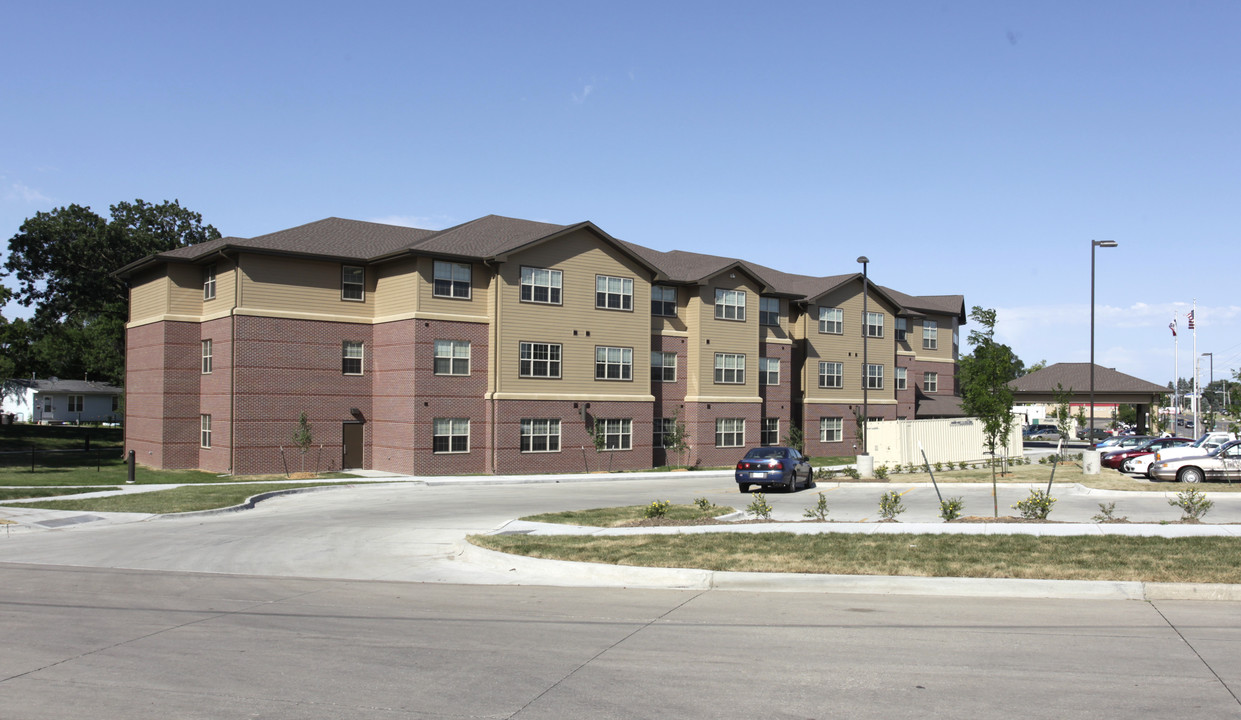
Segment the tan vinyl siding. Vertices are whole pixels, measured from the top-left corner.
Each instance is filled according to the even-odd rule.
[[[136,322],[151,318],[163,317],[168,311],[168,300],[170,281],[162,271],[158,273],[149,273],[140,278],[135,278],[131,285],[130,292],[130,322]]]
[[[696,288],[698,292],[691,297],[686,314],[690,327],[691,337],[688,347],[689,356],[687,364],[687,395],[691,397],[710,398],[758,397],[759,341],[758,286],[742,273],[732,271],[708,280]],[[715,319],[715,289],[745,290],[745,321]],[[745,355],[745,382],[741,384],[714,383],[716,353]],[[729,273],[737,276],[730,279]]]
[[[417,306],[419,312],[423,312],[453,315],[478,316],[486,315],[491,307],[489,288],[492,272],[487,266],[481,263],[466,263],[471,265],[471,291],[469,299],[434,296],[434,257],[420,257],[417,264]]]
[[[938,348],[934,350],[923,349],[923,333],[924,323],[922,318],[911,319],[910,328],[910,347],[918,359],[939,360],[949,361],[953,360],[953,345],[952,341],[955,317],[928,315],[926,319],[938,321]]]
[[[851,283],[817,299],[809,305],[807,315],[803,318],[806,341],[806,359],[804,385],[807,402],[848,402],[862,399],[863,392],[863,337],[862,332],[863,302],[862,283]],[[883,338],[869,338],[867,353],[870,364],[884,366],[883,390],[869,390],[870,400],[895,398],[895,309],[871,294],[867,302],[867,311],[883,313]],[[819,365],[820,361],[834,361],[843,363],[843,388],[819,388]],[[819,333],[819,307],[828,308],[841,308],[843,312],[842,334]]]
[[[692,290],[684,287],[664,285],[677,289],[677,316],[671,317],[651,314],[649,298],[645,310],[651,321],[650,326],[652,334],[658,334],[663,332],[684,333],[688,329],[686,317],[689,300]]]
[[[203,312],[203,266],[176,263],[167,265],[168,276],[171,283],[169,291],[170,313],[174,315],[189,316],[201,316]]]
[[[779,325],[760,325],[762,341],[777,340],[787,340],[792,338],[792,324],[790,318],[790,303],[788,299],[782,298],[778,298],[780,310]]]
[[[347,320],[368,320],[372,318],[375,299],[375,268],[367,267],[365,278],[365,300],[361,302],[343,300],[341,296],[341,263],[275,256],[248,254],[242,258],[241,289],[244,309],[251,312],[271,311],[309,316],[325,316]]]
[[[208,316],[233,307],[235,303],[237,276],[236,267],[233,261],[222,258],[216,262],[216,295],[214,300],[203,301],[203,313]],[[201,266],[199,293],[201,298]]]
[[[388,263],[376,268],[367,268],[376,275],[375,317],[380,318],[387,316],[408,314],[418,310],[418,267],[416,258],[407,258]]]
[[[499,363],[496,390],[501,393],[534,393],[561,395],[583,399],[601,396],[622,396],[645,400],[650,398],[650,277],[644,268],[587,230],[511,255],[500,268],[498,283],[499,301],[496,341]],[[519,346],[522,341],[561,344],[561,375],[560,379],[520,378]],[[562,271],[562,301],[560,305],[522,302],[520,298],[520,275],[522,266]],[[633,310],[612,310],[595,308],[595,286],[597,274],[633,279]],[[597,346],[633,348],[631,380],[595,380],[595,351]]]

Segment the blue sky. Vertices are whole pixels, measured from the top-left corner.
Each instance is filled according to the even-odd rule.
[[[10,3],[0,33],[0,232],[7,241],[32,214],[77,202],[104,214],[117,201],[179,199],[227,235],[254,236],[331,216],[441,228],[491,213],[565,224],[589,219],[618,238],[649,246],[748,258],[785,271],[822,275],[851,272],[865,253],[873,280],[911,294],[964,294],[967,303],[999,310],[998,336],[1027,362],[1089,359],[1090,240],[1115,239],[1120,247],[1097,251],[1096,360],[1158,383],[1172,379],[1174,349],[1167,323],[1180,313],[1182,376],[1188,376],[1193,354],[1183,315],[1197,298],[1198,352],[1214,352],[1216,378],[1241,365],[1241,301],[1235,297],[1235,251],[1241,218],[1241,2],[947,2],[698,2]]]

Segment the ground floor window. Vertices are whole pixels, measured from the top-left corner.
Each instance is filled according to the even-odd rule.
[[[838,417],[833,418],[829,417],[820,419],[820,442],[826,443],[831,442],[843,442],[843,419]]]
[[[551,452],[559,452],[561,423],[560,419],[521,419],[520,451],[524,453]]]
[[[653,447],[658,448],[664,448],[666,436],[673,434],[675,430],[674,426],[676,418],[655,418],[653,426]]]
[[[765,446],[773,446],[780,444],[780,423],[779,418],[763,418],[762,425],[760,443]]]
[[[745,418],[717,418],[716,423],[716,447],[740,447],[744,445]]]
[[[68,412],[75,413],[79,413],[84,411],[84,395],[68,395]]]
[[[433,453],[469,453],[469,439],[470,423],[469,419],[457,418],[436,418],[433,422]]]
[[[632,419],[596,419],[596,430],[603,438],[603,450],[632,450]]]
[[[211,448],[211,437],[212,431],[211,427],[212,417],[210,414],[202,414],[200,417],[200,446],[207,449]]]

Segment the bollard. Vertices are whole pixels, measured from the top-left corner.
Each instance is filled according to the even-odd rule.
[[[131,449],[127,454],[127,483],[131,484],[135,482],[135,451]]]

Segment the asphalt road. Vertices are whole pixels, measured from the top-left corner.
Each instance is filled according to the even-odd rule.
[[[538,511],[709,497],[718,503],[744,501],[728,478],[660,476],[640,480],[561,484],[360,486],[279,498],[240,513],[134,522],[80,521],[55,530],[0,533],[0,718],[630,718],[634,717],[937,718],[1016,716],[1031,718],[1241,717],[1241,605],[1226,602],[1065,600],[515,586],[502,570],[473,567],[452,559],[459,538]],[[911,515],[932,511],[934,491],[895,484],[822,487],[838,520],[874,517],[880,492],[905,489]],[[816,499],[815,491],[767,495],[779,515],[794,519]],[[1097,496],[1065,496],[1053,514],[1068,519],[1097,510]],[[1117,509],[1131,515],[1163,514],[1164,497],[1119,499]],[[990,501],[990,487],[959,487],[970,505]],[[1025,496],[1024,490],[1002,488],[1001,507]],[[1227,498],[1219,514],[1241,513]]]

